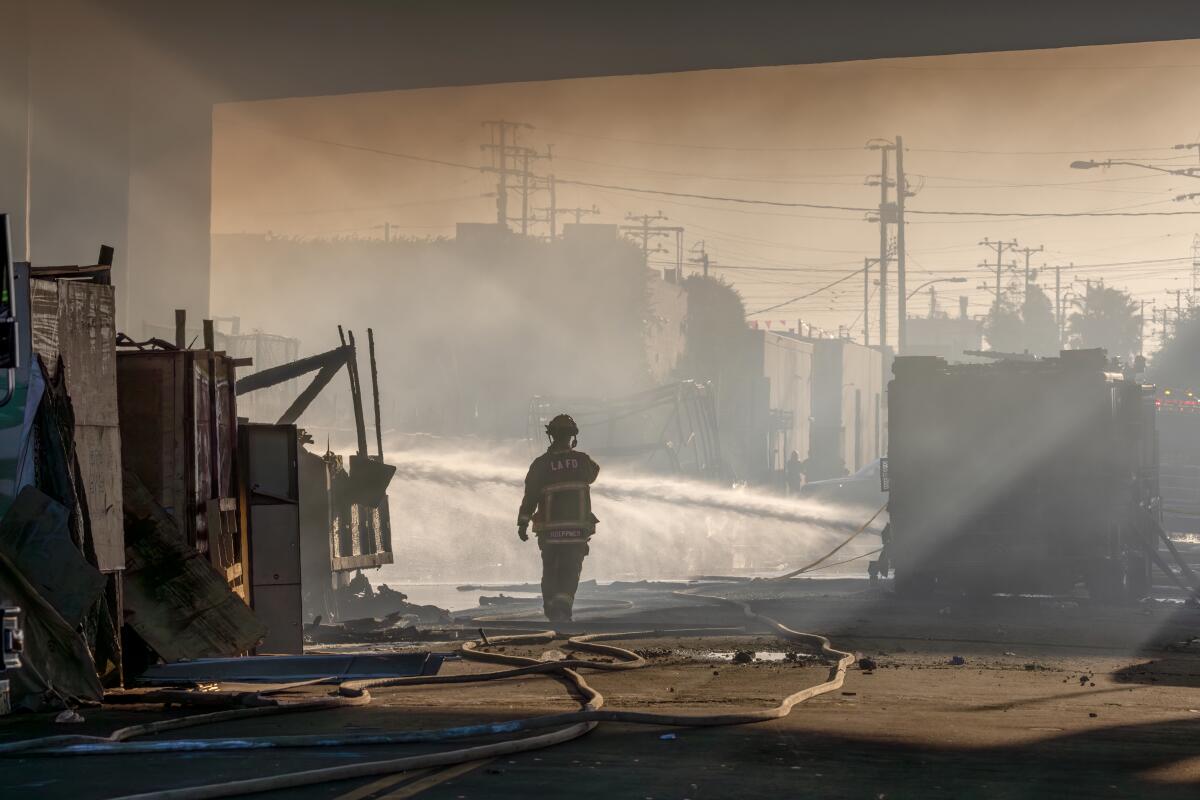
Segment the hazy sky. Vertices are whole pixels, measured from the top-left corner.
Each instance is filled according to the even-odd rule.
[[[485,164],[483,120],[501,118],[531,123],[521,142],[543,151],[552,144],[554,160],[537,162],[537,171],[558,176],[558,206],[600,207],[592,222],[623,222],[626,214],[662,213],[684,228],[686,249],[702,239],[721,274],[737,286],[751,313],[817,289],[862,266],[863,258],[878,254],[878,228],[857,211],[795,208],[646,194],[631,189],[858,208],[878,204],[879,190],[863,182],[879,165],[879,153],[863,149],[870,138],[902,136],[912,197],[907,238],[910,291],[931,278],[967,276],[968,283],[939,285],[942,307],[957,306],[957,295],[969,295],[972,314],[984,314],[992,301],[979,263],[992,252],[978,244],[984,236],[1046,249],[1032,258],[1034,266],[1076,263],[1063,273],[1063,285],[1101,278],[1161,308],[1176,301],[1166,290],[1191,289],[1192,236],[1200,229],[1200,204],[1172,198],[1200,188],[1200,179],[1126,166],[1080,171],[1068,167],[1076,159],[1125,159],[1171,168],[1200,166],[1200,150],[1174,150],[1172,145],[1200,141],[1200,42],[1179,42],[590,79],[305,98],[218,106],[214,113],[213,233],[262,232],[308,236],[382,236],[385,222],[397,236],[450,236],[457,221],[495,221],[495,175],[372,152],[379,150],[470,165]],[[846,324],[860,337],[863,281],[858,275],[835,287],[752,319],[804,320],[832,331]],[[936,215],[920,211],[1186,213],[1169,216],[1041,217]],[[910,301],[910,315],[928,311],[928,292]],[[565,184],[571,179],[626,188],[600,189]],[[1053,271],[1045,270],[1038,281],[1053,293]],[[231,278],[214,263],[214,283]]]

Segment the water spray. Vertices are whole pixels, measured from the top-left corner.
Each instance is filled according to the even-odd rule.
[[[854,529],[858,523],[843,510],[810,500],[778,497],[743,487],[728,488],[692,480],[667,478],[651,475],[625,475],[602,472],[602,479],[591,491],[597,498],[640,499],[695,508],[704,508],[787,522],[818,524],[833,529]],[[519,489],[523,486],[524,472],[521,468],[479,463],[477,454],[400,453],[388,458],[397,466],[397,479],[423,481],[458,487],[472,487],[481,484],[492,484]]]
[[[698,574],[771,575],[811,562],[864,522],[871,512],[830,506],[819,501],[784,497],[748,487],[727,487],[685,478],[625,472],[602,465],[601,477],[593,487],[593,508],[601,520],[585,568],[585,579],[676,579]],[[388,580],[415,583],[514,581],[536,579],[540,563],[515,535],[516,512],[523,488],[527,458],[520,448],[501,444],[450,443],[443,440],[392,449],[388,459],[399,471],[389,491],[396,529],[394,547],[405,554],[394,568],[384,568]],[[872,546],[868,539],[860,546],[864,552]],[[876,533],[883,523],[877,522],[870,530]]]

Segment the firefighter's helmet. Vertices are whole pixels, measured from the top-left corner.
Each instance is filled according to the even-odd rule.
[[[547,434],[552,438],[564,438],[567,436],[578,436],[579,429],[572,417],[566,414],[559,414],[549,421],[545,428]]]

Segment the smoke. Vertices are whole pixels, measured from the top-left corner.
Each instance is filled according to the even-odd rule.
[[[609,580],[680,578],[701,574],[775,574],[827,552],[867,518],[809,501],[790,499],[743,487],[729,488],[696,481],[608,470],[604,466],[593,490],[593,508],[600,521],[582,577]],[[428,440],[417,446],[390,452],[388,460],[399,468],[389,491],[396,565],[384,570],[380,580],[397,582],[504,581],[537,580],[541,570],[535,542],[521,543],[516,535],[516,516],[529,454],[524,443],[492,444]],[[874,548],[879,540],[869,536],[845,551],[847,558]],[[849,568],[863,573],[866,564]]]

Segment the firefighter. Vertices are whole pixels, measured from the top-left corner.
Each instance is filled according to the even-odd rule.
[[[545,426],[550,443],[547,451],[533,461],[526,476],[524,496],[519,509],[518,534],[522,541],[528,541],[528,529],[531,523],[541,551],[543,570],[541,586],[545,616],[551,621],[564,622],[572,620],[572,608],[584,559],[589,552],[588,542],[598,521],[591,511],[589,486],[597,477],[600,468],[588,455],[575,449],[579,430],[574,420],[566,414],[559,414]]]
[[[788,495],[798,495],[805,481],[805,477],[803,472],[804,466],[799,457],[798,452],[793,450],[790,455],[785,465],[785,482]]]

